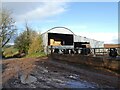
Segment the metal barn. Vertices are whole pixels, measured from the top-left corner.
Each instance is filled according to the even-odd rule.
[[[77,42],[89,42],[90,44],[90,48],[99,48],[104,47],[104,42],[99,41],[92,39],[91,39],[84,37],[76,35],[69,29],[65,27],[55,27],[51,29],[42,34],[44,49],[45,53],[49,53],[50,46],[53,46],[57,48],[57,47],[62,48],[67,48],[71,49],[69,48],[73,49],[74,47],[74,43]]]

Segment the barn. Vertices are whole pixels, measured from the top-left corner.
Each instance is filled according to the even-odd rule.
[[[88,38],[76,35],[69,29],[65,27],[56,27],[49,29],[49,30],[42,34],[43,42],[44,49],[45,53],[49,53],[50,47],[53,46],[56,48],[63,48],[67,49],[65,48],[73,49],[76,43],[77,44],[78,42],[84,44],[88,43],[87,44],[89,43],[89,47],[92,48],[99,48],[104,47],[104,42],[95,40],[93,39]]]

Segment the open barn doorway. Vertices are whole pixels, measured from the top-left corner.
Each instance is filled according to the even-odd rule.
[[[48,45],[57,46],[63,45],[61,46],[66,45],[73,45],[74,41],[73,40],[73,35],[71,34],[64,34],[52,33],[48,33]]]

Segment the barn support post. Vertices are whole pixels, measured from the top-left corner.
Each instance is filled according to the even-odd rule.
[[[53,53],[53,46],[52,45],[50,46],[51,56]]]
[[[96,55],[96,51],[94,47],[93,51],[94,53],[94,58]]]

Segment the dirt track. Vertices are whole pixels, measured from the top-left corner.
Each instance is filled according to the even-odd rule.
[[[43,58],[45,59],[33,59],[32,62],[28,62],[30,67],[30,63],[32,63],[33,67],[34,65],[35,67],[29,70],[32,71],[29,74],[37,78],[37,81],[29,84],[25,84],[21,83],[20,79],[15,76],[11,76],[4,84],[3,82],[3,87],[6,88],[118,88],[119,85],[120,87],[118,80],[119,82],[118,76],[119,78],[119,75],[108,70],[98,68],[82,65],[75,64],[66,62],[65,61],[53,60],[48,60],[48,58]],[[8,68],[8,66],[5,67],[5,61],[3,64],[4,68],[3,73],[4,76],[4,74]],[[6,62],[9,63],[9,67],[10,65],[10,61]],[[4,77],[3,80],[5,79]],[[27,62],[26,64],[28,64]]]

